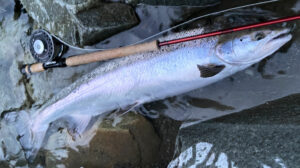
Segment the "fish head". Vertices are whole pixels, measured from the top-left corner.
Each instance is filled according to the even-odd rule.
[[[260,30],[249,30],[237,33],[228,34],[220,37],[218,44],[216,48],[216,56],[220,58],[223,61],[229,64],[239,64],[237,65],[246,64],[252,64],[258,62],[268,56],[275,52],[285,44],[292,39],[292,35],[290,33],[290,29],[286,28],[282,28],[275,30],[268,30],[264,29]]]

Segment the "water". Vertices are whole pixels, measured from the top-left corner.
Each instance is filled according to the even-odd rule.
[[[191,121],[201,122],[213,118],[225,115],[254,107],[261,104],[293,94],[300,93],[300,78],[298,74],[300,59],[297,58],[300,53],[298,46],[300,42],[299,36],[300,30],[296,28],[293,31],[294,37],[292,41],[278,52],[270,57],[244,71],[238,73],[229,78],[204,88],[198,89],[189,93],[164,100],[146,104],[139,109],[150,117],[156,117],[163,115],[173,119],[187,122],[186,125]],[[10,82],[2,86],[7,93],[0,93],[1,95],[12,95],[11,100],[13,100],[17,97],[23,96],[24,98],[18,102],[10,101],[2,104],[15,104],[10,108],[2,110],[8,112],[29,108],[33,106],[43,104],[44,102],[35,97],[36,92],[27,83],[35,83],[37,77],[32,79],[25,79],[21,77],[11,77],[14,70],[11,65],[16,64],[15,67],[20,66],[24,60],[30,60],[28,51],[24,50],[25,42],[32,29],[31,24],[32,22],[26,13],[22,10],[17,2],[1,0],[0,13],[0,47],[1,69],[12,69],[6,73],[0,73],[0,80],[5,82],[7,78],[11,78]],[[135,9],[140,18],[141,22],[138,26],[118,34],[91,47],[102,48],[111,48],[131,44],[143,40],[143,39],[184,21],[213,11],[225,9],[229,7],[258,2],[253,0],[241,1],[224,0],[220,6],[206,9],[205,10],[195,7],[165,7],[161,6],[157,7],[141,5]],[[21,147],[12,137],[17,137],[17,135],[8,132],[13,132],[12,125],[2,123],[0,130],[2,134],[11,135],[6,137],[1,137],[1,142],[10,142],[13,144],[6,144],[5,153],[3,145],[0,151],[0,160],[9,160],[11,165],[26,165]],[[271,10],[278,17],[283,17],[297,14],[300,10],[300,0],[291,0],[287,2],[278,2],[262,6],[262,9]],[[65,87],[98,65],[94,64],[87,70],[81,70],[87,67],[75,68],[73,74],[60,73],[63,77],[63,81],[55,81],[59,86],[54,89],[49,89],[49,87],[41,87],[39,91],[47,95],[47,89],[56,91],[44,97],[45,101]],[[218,23],[214,21],[214,16],[210,18],[190,25],[194,26],[199,24],[201,25],[212,26],[212,30],[220,29]],[[55,74],[63,71],[62,69],[53,71],[48,74],[43,74],[44,79],[55,80]],[[60,157],[64,157],[66,150],[60,150],[53,145],[46,149],[52,150]],[[292,22],[287,26],[295,27],[299,27],[300,21]],[[19,92],[23,92],[26,90],[24,95],[18,95]],[[8,163],[2,162],[0,164],[7,166]],[[233,25],[222,25],[227,28]],[[92,136],[90,132],[86,136]],[[75,54],[72,51],[69,55]],[[16,61],[11,60],[16,57]],[[15,146],[13,150],[10,147]],[[5,88],[13,88],[10,90]],[[15,90],[10,94],[11,90]],[[86,144],[86,141],[81,144]]]

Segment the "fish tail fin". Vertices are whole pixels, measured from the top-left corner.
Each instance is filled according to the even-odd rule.
[[[39,150],[42,145],[47,129],[34,129],[34,125],[32,116],[30,116],[28,112],[24,111],[21,111],[17,113],[16,124],[16,129],[18,133],[18,140],[20,143],[24,151],[26,159],[30,162],[33,162],[38,153]]]

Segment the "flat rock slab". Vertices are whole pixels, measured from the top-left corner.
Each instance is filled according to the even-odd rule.
[[[119,3],[104,3],[100,1],[65,0],[21,0],[21,1],[28,13],[38,24],[41,28],[45,29],[59,37],[69,44],[81,46],[86,45],[91,45],[112,35],[125,30],[135,25],[139,22],[135,13],[131,6]]]
[[[150,166],[158,161],[159,154],[160,140],[150,122],[146,120],[143,116],[131,113],[129,113],[120,118],[121,120],[114,121],[110,119],[106,119],[102,121],[98,120],[93,126],[84,133],[75,139],[71,137],[69,133],[64,129],[51,135],[46,145],[46,167],[56,167],[60,165],[64,165],[67,167],[90,167],[88,168],[97,167],[141,167]]]
[[[205,166],[226,168],[230,167],[297,167],[300,163],[300,136],[299,138],[300,125],[299,121],[300,117],[300,94],[284,98],[280,100],[269,103],[250,110],[209,121],[185,128],[180,131],[177,141],[177,156],[169,165],[169,167],[187,167],[194,166],[205,167]]]

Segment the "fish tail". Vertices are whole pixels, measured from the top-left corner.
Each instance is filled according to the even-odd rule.
[[[16,129],[18,132],[18,140],[20,143],[24,151],[26,159],[30,162],[33,162],[37,155],[39,150],[42,145],[47,129],[42,129],[44,128],[39,129],[35,129],[33,121],[36,121],[29,114],[29,113],[25,111],[22,111],[17,114],[18,115],[16,121]]]

